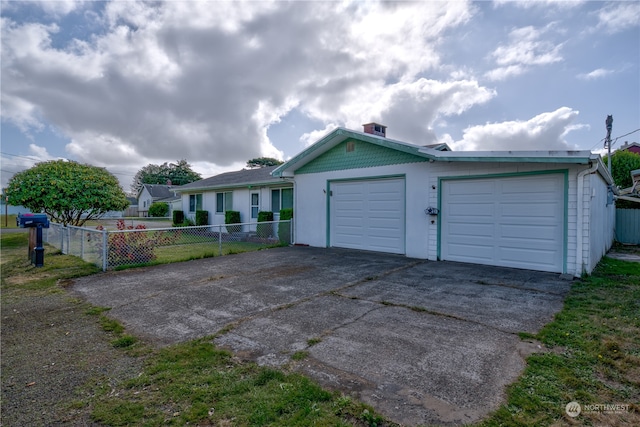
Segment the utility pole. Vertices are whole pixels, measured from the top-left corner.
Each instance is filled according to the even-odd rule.
[[[605,145],[607,146],[608,150],[608,169],[610,176],[612,173],[612,168],[611,145],[611,135],[613,119],[612,115],[608,115],[605,122],[607,131],[607,135],[605,139]]]

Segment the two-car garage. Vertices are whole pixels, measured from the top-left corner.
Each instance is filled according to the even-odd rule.
[[[273,175],[294,181],[294,238],[296,244],[320,247],[338,247],[399,254],[418,259],[452,261],[553,272],[578,277],[591,271],[613,244],[615,224],[615,189],[613,180],[599,155],[585,151],[451,151],[446,144],[416,145],[386,138],[385,132],[371,134],[365,125],[365,133],[338,127],[274,170]]]
[[[565,252],[565,173],[542,173],[510,176],[497,176],[441,180],[438,238],[439,259],[482,264],[557,272],[563,272]],[[405,178],[400,178],[337,181],[330,183],[329,232],[330,246],[401,254],[405,253],[406,221]]]

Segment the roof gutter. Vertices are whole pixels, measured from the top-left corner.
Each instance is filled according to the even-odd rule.
[[[212,186],[194,187],[178,189],[178,188],[172,190],[179,193],[190,193],[196,191],[208,191],[229,189],[248,188],[282,184],[282,180],[275,180],[273,181],[249,182],[245,183],[233,184],[216,186]]]
[[[593,154],[589,151],[549,151],[545,152],[535,151],[472,151],[468,152],[462,151],[439,151],[426,147],[422,147],[419,151],[434,161],[463,162],[500,162],[549,163],[590,164],[595,158]]]

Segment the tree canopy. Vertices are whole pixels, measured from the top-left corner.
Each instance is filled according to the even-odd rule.
[[[259,168],[273,166],[277,166],[283,164],[283,162],[277,159],[268,157],[261,157],[248,160],[246,166],[249,168]]]
[[[621,189],[633,186],[630,171],[640,169],[640,154],[635,153],[625,150],[617,150],[612,155],[612,176],[616,185]],[[608,164],[608,156],[604,156],[604,161],[607,166]]]
[[[193,171],[190,164],[186,160],[182,159],[174,163],[163,163],[162,165],[150,164],[144,167],[136,173],[131,188],[135,195],[138,193],[144,184],[162,184],[181,185],[187,184],[202,179],[202,176],[198,173]]]
[[[9,198],[9,203],[13,205],[21,205],[29,209],[33,212],[43,212],[50,216],[54,221],[67,225],[82,226],[87,220],[99,218],[109,211],[122,211],[130,204],[116,177],[103,168],[64,160],[56,160],[39,163],[27,170],[15,174],[9,181],[6,193]]]

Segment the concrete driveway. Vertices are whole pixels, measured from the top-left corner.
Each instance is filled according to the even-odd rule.
[[[214,341],[218,346],[228,348],[241,357],[254,360],[263,365],[281,366],[288,363],[330,388],[353,394],[396,422],[408,425],[452,425],[477,421],[499,406],[503,399],[504,387],[515,380],[524,369],[524,357],[539,348],[534,344],[521,342],[517,332],[536,332],[560,310],[571,283],[555,274],[448,262],[432,262],[385,254],[338,249],[290,247],[96,275],[75,280],[72,290],[93,304],[112,308],[109,315],[119,320],[133,333],[164,345],[215,334],[226,328]],[[310,355],[302,361],[292,362],[291,354],[304,350]]]

